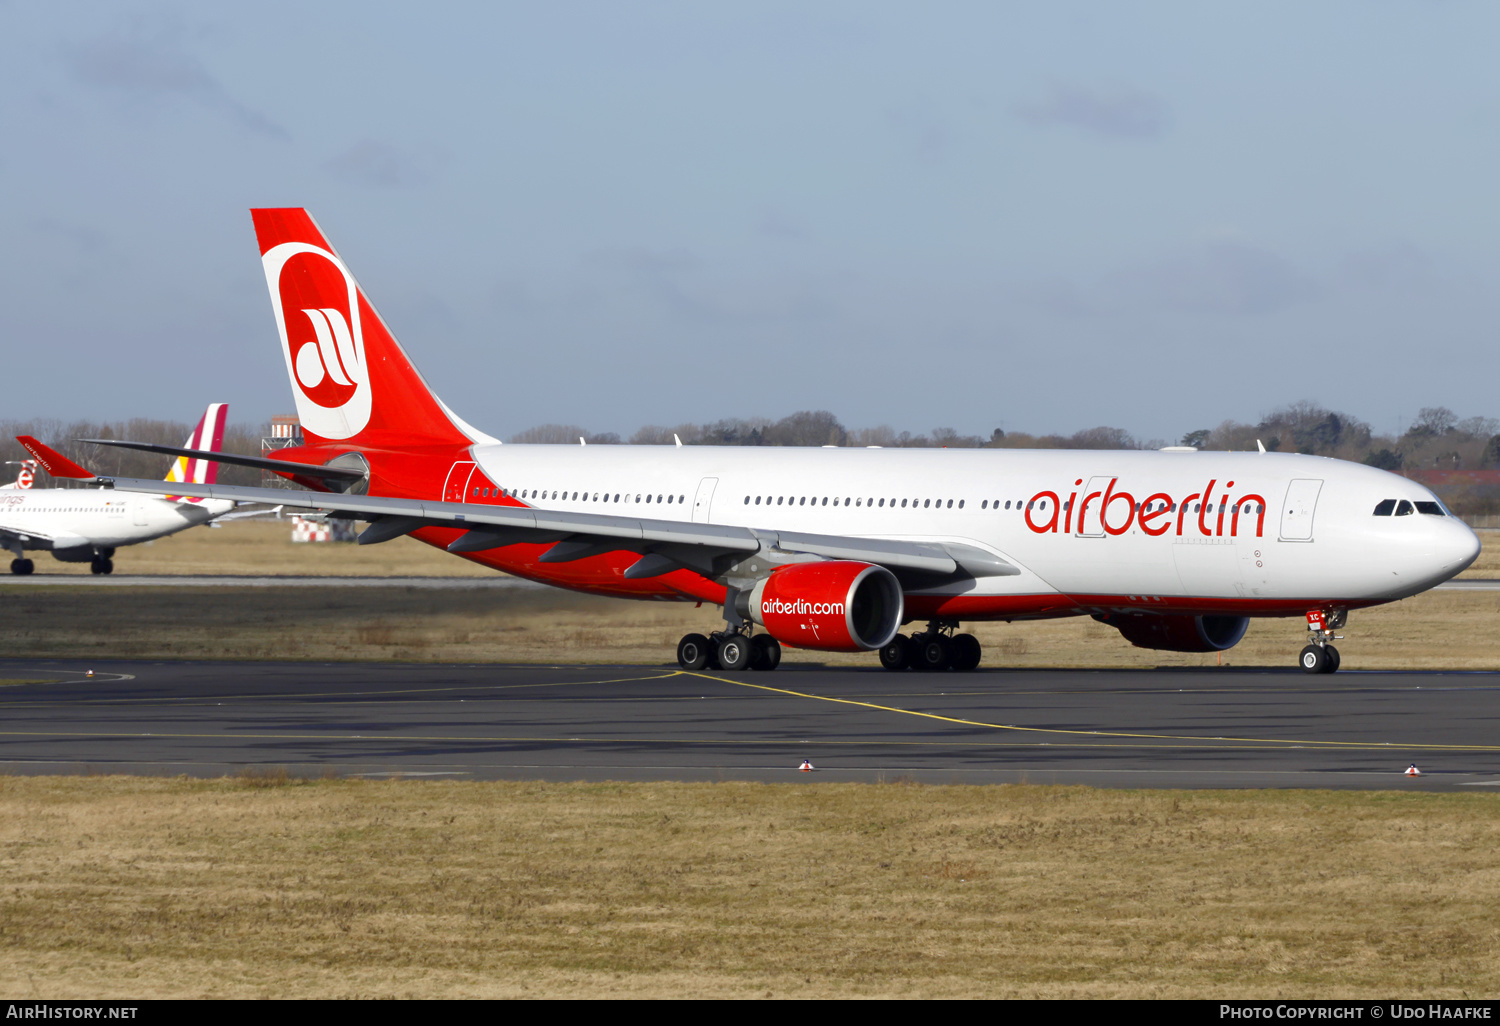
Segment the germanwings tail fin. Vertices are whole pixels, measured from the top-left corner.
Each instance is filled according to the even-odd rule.
[[[221,451],[227,415],[228,404],[215,403],[207,406],[205,413],[182,447],[189,449],[215,451]],[[213,484],[217,481],[218,463],[179,455],[172,464],[164,479],[168,483]]]
[[[311,444],[337,440],[373,448],[404,449],[419,446],[466,447],[477,441],[493,441],[462,422],[436,397],[375,310],[348,269],[309,214],[302,208],[252,209],[252,214],[284,357],[304,435]]]

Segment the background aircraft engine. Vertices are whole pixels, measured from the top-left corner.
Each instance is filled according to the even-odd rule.
[[[892,572],[874,564],[851,561],[827,561],[784,566],[756,585],[751,594],[750,613],[778,641],[800,648],[833,651],[867,651],[882,648],[895,636],[903,617],[903,592]]]
[[[1162,616],[1147,614],[1103,614],[1094,618],[1114,627],[1135,646],[1149,649],[1188,652],[1205,652],[1226,650],[1237,644],[1243,637],[1249,625],[1249,618],[1237,616]]]

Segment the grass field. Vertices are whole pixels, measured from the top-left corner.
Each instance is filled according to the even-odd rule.
[[[12,997],[603,996],[1476,997],[1500,991],[1500,796],[1323,792],[1138,792],[1023,786],[450,783],[286,780],[271,774],[230,780],[0,777],[0,989]]]

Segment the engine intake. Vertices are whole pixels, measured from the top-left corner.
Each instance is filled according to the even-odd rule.
[[[832,651],[867,651],[882,648],[895,636],[903,617],[903,594],[897,579],[889,570],[874,564],[851,561],[827,561],[789,565],[777,570],[756,585],[750,596],[750,616],[779,641],[799,648]]]
[[[1135,646],[1148,649],[1184,652],[1206,652],[1227,650],[1237,644],[1243,637],[1249,625],[1249,617],[1215,615],[1193,616],[1164,616],[1148,614],[1098,614],[1095,619],[1115,628]]]

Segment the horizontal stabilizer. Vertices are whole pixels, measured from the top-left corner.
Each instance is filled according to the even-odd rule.
[[[310,465],[279,459],[249,456],[155,444],[108,439],[79,439],[83,442],[234,465],[296,474],[301,476],[346,482],[358,481],[365,476],[364,471],[341,467]]]

